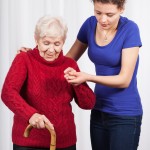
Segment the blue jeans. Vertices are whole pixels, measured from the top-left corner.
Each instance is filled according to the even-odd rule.
[[[140,135],[141,127],[142,116],[119,116],[113,115],[95,110],[92,110],[91,113],[90,129],[91,137],[92,150],[137,150]]]

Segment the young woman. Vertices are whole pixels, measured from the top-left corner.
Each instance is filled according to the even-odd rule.
[[[137,24],[125,17],[121,16],[124,10],[125,0],[93,0],[94,6],[94,12],[95,16],[89,17],[83,24],[78,34],[77,39],[72,47],[68,53],[67,56],[78,60],[88,47],[88,54],[90,59],[95,65],[96,75],[92,75],[82,72],[78,72],[70,67],[65,70],[65,77],[70,84],[79,85],[87,81],[96,83],[95,89],[96,99],[96,104],[94,108],[91,113],[91,136],[92,150],[137,150],[140,135],[142,116],[142,110],[141,99],[138,91],[137,84],[137,79],[136,77],[138,69],[139,59],[139,49],[142,45],[139,30]]]

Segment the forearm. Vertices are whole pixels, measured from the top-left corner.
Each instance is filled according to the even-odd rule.
[[[82,55],[85,51],[87,47],[87,45],[83,43],[78,40],[76,40],[66,55],[66,56],[71,58],[77,61]]]
[[[92,82],[100,84],[111,87],[118,88],[127,88],[129,85],[131,80],[128,78],[124,76],[119,74],[120,75],[106,76],[98,76],[87,74],[86,76],[86,80],[90,82]]]
[[[121,72],[117,75],[100,76],[96,75],[92,75],[87,73],[81,72],[77,72],[73,69],[72,68],[68,68],[64,71],[65,75],[66,80],[67,78],[68,83],[70,83],[74,85],[80,85],[81,83],[88,82],[86,81],[92,82],[103,85],[110,87],[121,88],[126,88],[128,87],[130,83],[132,78],[132,74],[131,73],[129,74],[123,72],[123,71]]]
[[[33,114],[37,112],[38,111],[25,102],[25,100],[14,90],[4,87],[2,91],[2,95],[1,96],[4,103],[12,112],[18,116],[19,116],[28,121],[29,119],[32,115]]]

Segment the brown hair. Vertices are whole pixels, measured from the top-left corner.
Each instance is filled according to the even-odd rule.
[[[115,5],[117,5],[118,8],[123,8],[126,1],[127,0],[90,0],[94,3],[97,2],[105,3],[103,4],[111,3]]]

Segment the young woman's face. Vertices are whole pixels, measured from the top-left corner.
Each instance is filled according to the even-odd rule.
[[[106,30],[108,30],[114,27],[115,28],[117,27],[120,16],[120,15],[123,11],[123,9],[120,9],[117,7],[118,6],[110,3],[104,4],[100,2],[95,2],[94,5],[94,13],[99,25],[101,29]]]
[[[41,57],[42,57],[47,61],[53,61],[58,58],[59,55],[61,51],[64,44],[64,39],[60,37],[54,37],[56,38],[50,37],[42,37],[44,38],[40,38],[37,40],[36,41],[39,51]]]

